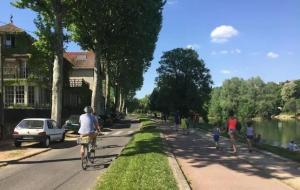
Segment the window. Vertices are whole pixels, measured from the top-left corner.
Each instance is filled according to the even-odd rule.
[[[24,104],[24,86],[16,86],[15,88],[16,100],[16,104]]]
[[[53,129],[53,125],[52,125],[51,121],[47,120],[49,121],[47,121],[48,129]]]
[[[85,55],[77,55],[76,60],[77,61],[86,61],[87,60],[87,56]]]
[[[5,42],[5,47],[8,48],[14,48],[15,46],[15,36],[13,35],[6,35]]]
[[[14,86],[5,86],[5,105],[9,106],[14,104]]]
[[[34,87],[32,86],[28,86],[28,104],[30,105],[34,105]]]
[[[57,128],[57,123],[56,122],[52,120],[51,122],[54,129]]]

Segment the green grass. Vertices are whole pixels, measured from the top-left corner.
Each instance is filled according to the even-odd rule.
[[[146,119],[142,122],[143,126],[141,129],[132,139],[122,152],[118,159],[114,161],[103,176],[99,180],[96,187],[97,190],[120,190],[149,189],[158,190],[169,189],[171,190],[178,189],[171,170],[169,166],[167,157],[164,152],[163,145],[159,130],[155,128],[155,123]]]

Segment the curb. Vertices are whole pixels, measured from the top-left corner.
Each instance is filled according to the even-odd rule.
[[[178,161],[175,156],[171,151],[169,146],[166,146],[167,150],[166,153],[168,157],[169,165],[171,168],[171,169],[176,181],[179,188],[179,190],[191,190],[190,184],[188,183],[187,179],[182,170],[178,162]],[[161,134],[160,132],[160,137],[161,137],[164,143],[165,145],[166,143],[166,139],[162,132]]]
[[[32,157],[39,154],[46,152],[50,150],[52,150],[52,148],[48,148],[44,150],[43,150],[27,155],[14,160],[4,161],[6,162],[0,163],[0,168],[3,167],[4,167],[12,163],[14,163],[21,160]]]

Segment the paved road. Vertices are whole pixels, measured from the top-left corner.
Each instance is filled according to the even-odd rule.
[[[97,177],[107,168],[113,159],[120,153],[122,149],[128,142],[131,136],[138,128],[138,124],[133,124],[128,128],[123,128],[108,130],[104,136],[98,137],[97,141],[100,141],[100,147],[97,148],[96,153],[96,158],[94,167],[87,168],[87,171],[83,171],[81,167],[81,161],[79,157],[79,153],[80,147],[77,145],[75,140],[62,143],[56,143],[51,146],[53,149],[48,152],[17,162],[0,169],[0,189],[11,190],[24,190],[57,189],[66,190],[70,189],[75,190],[79,190],[90,189],[95,185]]]

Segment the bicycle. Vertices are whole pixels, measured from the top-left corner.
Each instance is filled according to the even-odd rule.
[[[92,139],[93,138],[88,137],[90,136],[86,136],[84,137],[80,137],[77,139],[77,143],[83,146],[84,146],[84,155],[82,159],[82,169],[85,170],[86,170],[89,165],[89,161],[92,164],[94,164],[95,156],[96,140],[96,138],[94,143]]]

